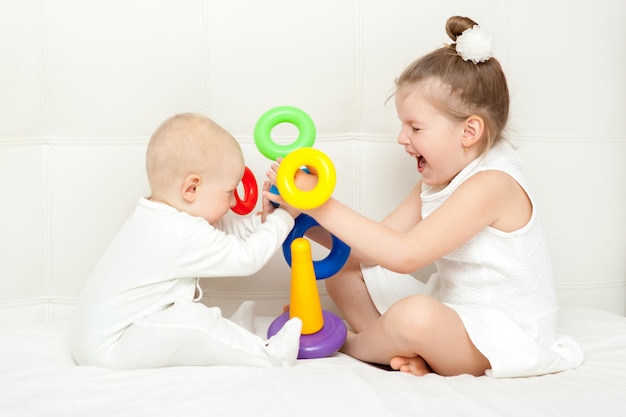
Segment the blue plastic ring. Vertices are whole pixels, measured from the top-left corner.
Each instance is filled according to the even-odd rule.
[[[337,273],[345,264],[349,256],[351,250],[349,246],[335,236],[331,234],[332,240],[332,246],[329,254],[323,259],[313,261],[314,272],[317,280],[325,279]],[[317,221],[311,217],[303,213],[298,216],[295,221],[295,225],[287,237],[282,246],[284,258],[290,267],[292,262],[290,246],[292,241],[297,238],[303,237],[306,231],[312,227],[320,225]]]

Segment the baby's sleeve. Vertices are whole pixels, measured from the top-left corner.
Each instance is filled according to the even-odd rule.
[[[215,228],[220,230],[227,234],[236,236],[241,239],[245,239],[251,235],[261,224],[261,217],[257,215],[252,216],[240,217],[232,217],[226,216],[214,225]]]
[[[269,215],[264,223],[257,219],[252,218],[230,219],[217,223],[213,226],[199,227],[191,225],[181,237],[178,258],[179,276],[215,277],[222,276],[245,276],[253,274],[266,264],[283,242],[294,225],[294,219],[284,210],[278,209]]]

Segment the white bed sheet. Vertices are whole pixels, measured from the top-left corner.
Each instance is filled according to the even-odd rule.
[[[461,416],[626,416],[626,318],[605,311],[586,309],[562,309],[561,320],[562,329],[581,343],[586,355],[585,363],[579,369],[539,377],[512,379],[467,376],[449,377],[430,375],[419,377],[384,370],[355,360],[343,354],[321,359],[301,360],[292,368],[205,367],[183,367],[130,371],[116,371],[75,365],[68,349],[68,322],[53,322],[30,328],[0,330],[0,416],[273,416]],[[257,318],[257,331],[262,334],[272,318]]]

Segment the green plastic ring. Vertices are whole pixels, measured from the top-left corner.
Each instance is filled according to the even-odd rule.
[[[290,106],[280,106],[269,110],[260,117],[254,129],[254,138],[256,146],[263,155],[272,160],[275,160],[280,157],[284,157],[291,152],[298,149],[308,147],[312,147],[315,141],[316,133],[314,122],[307,113],[298,108]],[[272,140],[271,135],[272,129],[281,123],[291,123],[298,129],[299,133],[298,138],[292,143],[285,145],[278,144]]]

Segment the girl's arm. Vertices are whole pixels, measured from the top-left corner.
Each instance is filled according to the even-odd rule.
[[[510,217],[508,213],[522,201],[527,199],[521,188],[510,176],[498,171],[487,171],[476,174],[464,182],[438,209],[425,219],[416,222],[417,214],[411,209],[420,206],[414,202],[419,200],[419,190],[415,189],[396,210],[380,223],[365,217],[332,198],[320,207],[306,211],[326,229],[348,244],[354,251],[369,262],[379,264],[395,272],[409,273],[426,266],[457,248],[487,226],[501,224]],[[523,226],[528,216],[518,223]]]
[[[422,185],[421,180],[417,184],[397,207],[379,223],[390,229],[398,232],[405,233],[412,229],[421,219],[421,203],[420,196]],[[380,264],[380,262],[357,250],[359,249],[352,248],[352,253],[361,263],[369,265]]]
[[[407,232],[418,223],[421,221],[421,201],[420,197],[422,186],[422,181],[420,180],[414,188],[410,192],[401,204],[382,220],[383,224],[395,230],[403,232]]]
[[[402,232],[407,232],[421,220],[421,203],[420,199],[421,185],[421,179],[418,184],[414,187],[401,204],[380,222],[390,228]],[[330,249],[332,244],[331,236],[328,231],[321,227],[313,227],[306,232],[306,236],[310,239],[327,248]],[[364,264],[374,264],[377,263],[360,252],[356,249],[351,247],[351,255]]]

